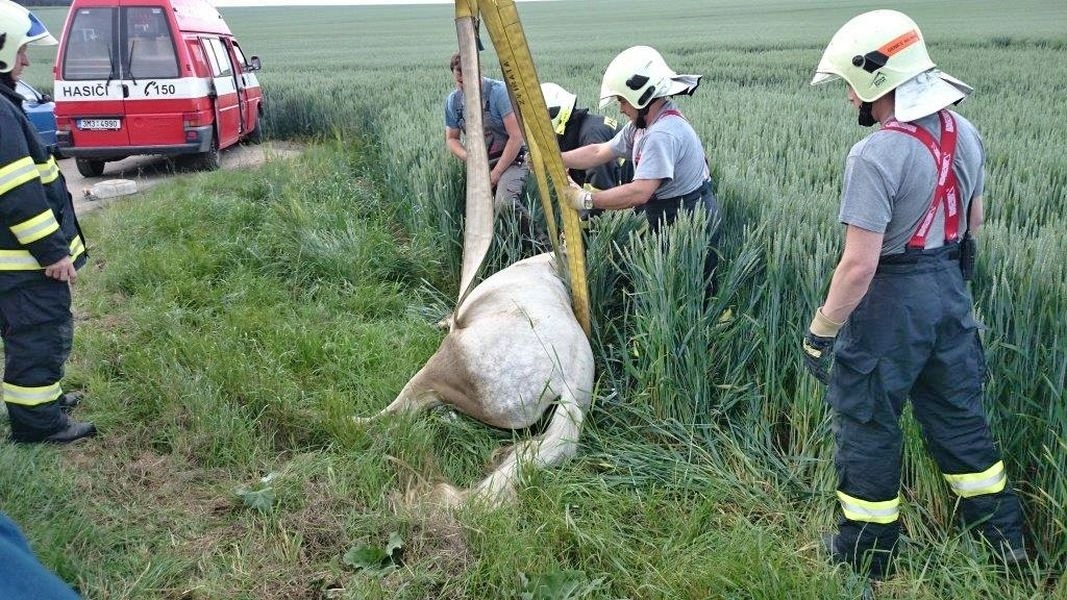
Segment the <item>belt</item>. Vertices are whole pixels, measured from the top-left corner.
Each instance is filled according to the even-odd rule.
[[[512,164],[519,165],[523,164],[527,156],[527,151],[524,147],[518,154],[514,160]],[[499,161],[499,155],[498,157],[490,158],[489,163],[490,168],[494,167]]]
[[[960,246],[958,242],[953,242],[937,248],[920,250],[910,249],[906,249],[903,253],[881,256],[879,260],[879,266],[886,265],[898,265],[915,264],[921,261],[942,260],[959,260],[960,256]]]
[[[705,180],[704,183],[693,191],[683,195],[666,198],[659,198],[648,201],[642,208],[646,211],[653,210],[660,210],[677,207],[681,203],[683,209],[692,209],[696,203],[712,190],[712,184],[710,180]]]

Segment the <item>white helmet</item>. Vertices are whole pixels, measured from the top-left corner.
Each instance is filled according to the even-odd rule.
[[[35,16],[22,6],[9,0],[0,0],[0,73],[10,73],[15,67],[19,50],[26,44],[47,45],[54,45],[58,44],[57,40],[50,34],[44,24]]]
[[[541,90],[550,115],[553,128],[557,135],[563,135],[568,121],[576,105],[577,96],[558,85],[550,82],[541,84]]]
[[[600,94],[600,108],[605,108],[616,96],[621,97],[634,107],[640,109],[645,107],[655,98],[672,96],[683,93],[691,94],[698,88],[701,75],[679,75],[668,66],[658,51],[648,46],[635,46],[625,50],[615,57],[608,66],[604,74]]]
[[[970,86],[936,69],[935,64],[930,58],[921,32],[915,22],[905,14],[892,10],[874,10],[852,18],[836,32],[823,54],[810,85],[817,85],[841,78],[847,82],[862,101],[871,103],[896,88],[895,117],[902,121],[911,121],[933,113],[951,104],[957,103],[974,90]]]

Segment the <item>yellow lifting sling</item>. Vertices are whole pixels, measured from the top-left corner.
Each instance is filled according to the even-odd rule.
[[[480,73],[477,44],[477,30],[479,17],[484,24],[499,58],[502,73],[517,117],[523,129],[554,251],[559,252],[555,213],[549,193],[550,188],[561,210],[573,308],[575,316],[588,337],[590,330],[590,311],[584,249],[578,213],[565,199],[568,180],[534,65],[513,0],[455,0],[456,24],[463,73]],[[493,209],[490,191],[488,157],[484,144],[469,144],[467,162],[466,221],[460,291],[456,311],[468,292],[492,240],[493,226]],[[483,139],[484,125],[482,121],[480,77],[466,77],[463,84],[467,139]]]

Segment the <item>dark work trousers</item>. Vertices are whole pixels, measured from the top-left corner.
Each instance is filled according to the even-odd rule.
[[[945,251],[918,257],[910,264],[880,264],[869,290],[838,335],[827,400],[833,409],[839,493],[870,503],[886,503],[899,497],[903,440],[899,422],[904,404],[910,397],[913,413],[921,427],[926,446],[943,475],[977,475],[992,470],[1001,474],[1000,461],[981,403],[986,364],[970,295],[963,282],[957,252]],[[1009,483],[1003,489],[960,498],[964,525],[974,527],[996,547],[1023,548],[1021,506]],[[898,518],[886,523],[842,517],[834,551],[862,570],[866,560],[873,576],[881,574],[887,565],[899,534]]]
[[[706,181],[702,186],[693,192],[679,197],[651,200],[637,209],[647,218],[651,231],[656,232],[661,225],[672,225],[676,219],[679,211],[692,211],[700,207],[707,212],[707,226],[712,232],[704,265],[704,277],[709,282],[707,292],[709,296],[714,295],[715,289],[715,280],[713,276],[719,261],[718,247],[721,236],[721,212],[711,181]]]
[[[64,366],[72,348],[73,330],[70,287],[68,283],[41,276],[29,283],[23,283],[0,294],[0,328],[4,345],[5,361],[4,380],[6,405],[10,420],[13,438],[18,441],[38,441],[65,426],[58,400],[60,393],[58,383],[63,376]],[[8,385],[33,390],[55,386],[54,393],[48,392],[51,398],[43,401],[18,399],[7,391]]]

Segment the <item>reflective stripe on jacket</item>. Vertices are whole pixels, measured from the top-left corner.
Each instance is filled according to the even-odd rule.
[[[4,132],[0,139],[0,279],[7,279],[4,272],[41,270],[68,255],[77,267],[85,263],[85,245],[66,183],[54,158],[40,140],[36,131],[23,112],[18,94],[0,82],[0,130]],[[0,288],[11,284],[0,281]]]

